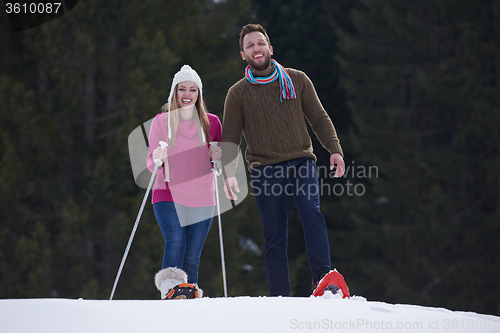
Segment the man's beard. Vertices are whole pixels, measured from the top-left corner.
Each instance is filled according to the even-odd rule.
[[[247,62],[253,70],[261,71],[267,69],[270,65],[271,61],[271,57],[270,53],[266,53],[265,55],[264,53],[264,58],[265,58],[261,65],[256,64],[253,59],[253,57],[250,57],[252,58],[246,60]]]

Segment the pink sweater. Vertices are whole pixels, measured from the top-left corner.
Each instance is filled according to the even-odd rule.
[[[169,170],[170,182],[165,182],[165,168],[158,169],[152,193],[152,203],[168,201],[191,207],[215,206],[215,195],[214,178],[209,157],[209,144],[200,147],[195,121],[198,121],[194,119],[179,122],[176,138],[176,144],[168,147],[167,151]],[[155,166],[152,155],[154,150],[158,147],[160,141],[168,142],[168,130],[167,126],[168,118],[168,113],[160,113],[152,120],[149,136],[149,152],[147,158],[148,169],[153,172]],[[219,118],[215,115],[207,113],[210,124],[210,131],[211,141],[221,142],[222,128]]]

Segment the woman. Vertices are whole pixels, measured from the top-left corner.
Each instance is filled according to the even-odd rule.
[[[221,141],[222,127],[218,117],[207,112],[202,96],[202,82],[197,73],[189,65],[184,65],[174,77],[168,101],[160,113],[152,121],[149,137],[149,153],[147,159],[148,168],[153,172],[155,158],[164,162],[158,170],[152,195],[153,208],[161,231],[165,241],[162,269],[174,275],[181,269],[187,274],[187,281],[197,287],[200,255],[213,217],[215,202],[214,175],[212,171],[211,160],[218,160],[223,156],[220,148],[209,149],[209,141]],[[156,284],[165,299],[165,292],[173,287],[170,282],[168,290],[161,289],[161,280],[170,279],[174,281],[174,276],[163,273],[162,277],[156,277]],[[160,146],[159,141],[164,141],[169,144],[164,150]]]

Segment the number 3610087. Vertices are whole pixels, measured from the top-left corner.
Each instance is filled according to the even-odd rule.
[[[5,3],[6,9],[6,14],[41,14],[48,13],[46,14],[57,13],[60,9],[62,3],[38,3],[33,2],[29,3]]]

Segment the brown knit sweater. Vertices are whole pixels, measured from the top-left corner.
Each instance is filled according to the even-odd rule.
[[[336,153],[343,155],[342,149],[333,124],[321,103],[318,97],[312,82],[304,72],[295,69],[287,68],[295,89],[297,98],[280,101],[279,79],[267,85],[254,85],[244,78],[237,82],[230,88],[226,97],[224,109],[222,143],[227,142],[240,145],[242,132],[245,137],[247,145],[245,157],[251,171],[252,166],[266,165],[304,157],[316,158],[313,152],[312,142],[307,130],[305,119],[306,118],[321,143],[331,154]],[[223,147],[223,164],[228,165],[234,158],[235,152]],[[228,168],[228,175],[234,175],[234,168]]]

